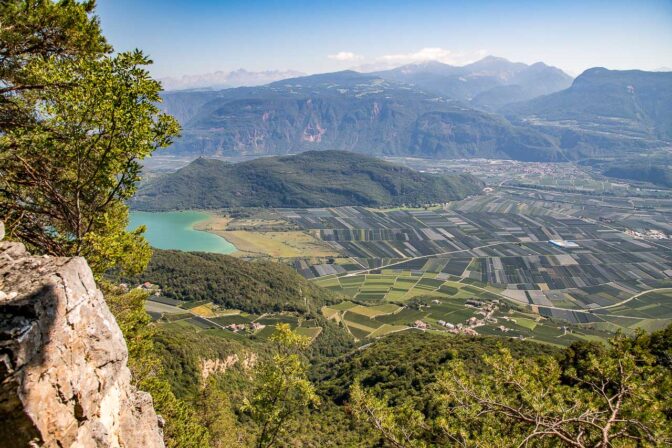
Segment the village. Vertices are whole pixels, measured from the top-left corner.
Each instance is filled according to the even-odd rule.
[[[476,328],[486,325],[498,324],[498,318],[493,316],[499,309],[500,302],[497,298],[491,301],[485,301],[474,299],[467,299],[464,305],[467,308],[476,309],[475,316],[471,316],[462,323],[454,324],[441,319],[436,322],[442,330],[450,333],[474,336],[478,335]],[[433,327],[422,320],[416,320],[411,327],[422,330],[427,330]],[[507,333],[513,330],[504,325],[500,325],[495,328],[502,333]],[[506,316],[500,316],[499,319],[516,324],[516,319]],[[442,302],[435,298],[431,303],[439,305]],[[432,305],[419,305],[429,309]]]

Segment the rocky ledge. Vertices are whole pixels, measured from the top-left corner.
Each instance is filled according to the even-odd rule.
[[[127,364],[128,352],[123,336],[101,293],[97,288],[91,271],[84,258],[31,257],[20,243],[0,242],[0,422],[0,445],[7,448],[20,447],[163,447],[162,431],[149,394],[137,390],[131,383],[131,376]]]

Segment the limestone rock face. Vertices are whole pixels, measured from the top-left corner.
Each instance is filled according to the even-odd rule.
[[[83,258],[31,257],[19,243],[0,242],[0,447],[140,447],[145,448],[164,447],[161,429],[149,395],[136,389],[132,384],[127,362],[128,354],[123,336],[94,281],[91,271]]]

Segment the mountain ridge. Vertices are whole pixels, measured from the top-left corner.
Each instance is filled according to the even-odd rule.
[[[660,146],[671,137],[672,74],[663,72],[621,71],[593,68],[580,75],[564,90],[520,102],[530,91],[517,84],[495,84],[492,77],[475,77],[474,83],[484,83],[481,93],[468,101],[442,96],[420,87],[389,79],[374,73],[361,73],[350,70],[282,80],[260,87],[243,87],[215,92],[176,92],[164,94],[164,109],[178,118],[183,124],[183,134],[167,152],[172,155],[218,157],[281,155],[311,150],[346,150],[374,156],[409,156],[429,158],[471,158],[476,157],[530,161],[559,161],[647,151]],[[542,63],[522,67],[505,61],[511,73],[536,79],[538,69],[544,74],[553,69]],[[463,70],[433,61],[422,66],[434,70]],[[476,65],[486,70],[502,62],[495,57]],[[437,76],[423,72],[429,82]],[[630,85],[637,87],[633,92],[626,91]]]
[[[561,90],[570,86],[572,78],[560,69],[538,62],[530,65],[518,62],[512,62],[502,57],[488,56],[480,60],[463,66],[456,66],[435,62],[431,64],[411,64],[392,69],[374,73],[389,80],[411,84],[430,92],[467,102],[478,108],[493,110],[504,105],[503,97],[509,102],[519,101]],[[508,97],[496,96],[496,90],[508,90]]]
[[[499,115],[475,109],[458,101],[428,93],[415,87],[386,80],[378,76],[350,71],[344,71],[279,81],[263,87],[231,89],[214,93],[178,93],[165,95],[165,109],[179,118],[183,125],[183,135],[168,151],[174,155],[220,156],[289,154],[309,150],[345,150],[373,155],[413,155],[421,157],[461,158],[479,156],[498,158],[522,158],[528,160],[558,160],[559,154],[553,143],[535,131],[515,126]]]
[[[584,120],[590,123],[601,123],[606,126],[611,125],[602,118],[609,117],[620,118],[637,122],[643,126],[661,127],[647,131],[658,137],[672,138],[672,96],[672,72],[648,72],[640,70],[611,70],[601,67],[595,67],[585,71],[577,77],[569,88],[562,91],[510,106],[508,110],[523,115],[532,115],[549,120]]]

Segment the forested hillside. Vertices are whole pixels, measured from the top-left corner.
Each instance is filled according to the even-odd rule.
[[[420,205],[446,202],[479,193],[484,185],[471,175],[435,175],[422,173],[370,157],[343,151],[312,151],[293,156],[262,158],[235,164],[231,164],[218,160],[199,159],[176,172],[154,180],[142,187],[131,203],[131,207],[142,210],[205,209],[232,207],[329,207],[349,205],[371,206]]]
[[[597,343],[580,342],[560,351],[513,342],[498,344],[488,338],[454,338],[440,342],[429,335],[417,336],[411,340],[408,335],[391,337],[354,356],[334,375],[326,369],[322,381],[333,384],[333,392],[343,391],[343,375],[357,378],[349,389],[348,402],[356,418],[377,428],[383,445],[403,447],[432,446],[594,446],[604,448],[612,446],[664,446],[672,441],[669,425],[672,403],[668,398],[672,385],[670,362],[672,326],[651,335],[640,334],[632,338],[617,335],[608,346]]]
[[[651,183],[663,187],[672,188],[672,167],[663,162],[657,165],[653,165],[649,162],[631,163],[615,163],[607,165],[603,175],[611,177]]]
[[[124,279],[129,283],[134,284],[149,282],[160,286],[163,295],[173,299],[185,301],[200,301],[207,300],[226,308],[233,308],[252,313],[291,311],[303,313],[317,313],[322,306],[340,302],[342,297],[328,290],[320,288],[307,281],[294,270],[284,264],[264,261],[249,262],[225,255],[210,253],[171,251],[155,249],[148,267],[142,274]]]
[[[336,358],[311,358],[310,376],[319,398],[319,404],[301,409],[297,418],[288,421],[275,446],[284,446],[385,447],[450,446],[461,438],[471,446],[508,446],[530,436],[534,446],[569,446],[557,435],[535,435],[535,426],[525,419],[541,418],[548,425],[559,424],[567,413],[577,418],[576,425],[562,424],[562,432],[586,441],[597,441],[602,435],[598,428],[607,421],[599,416],[609,407],[606,399],[587,382],[594,380],[608,388],[615,397],[623,396],[622,415],[645,424],[619,422],[609,433],[609,441],[629,440],[622,434],[643,439],[642,446],[659,446],[656,441],[670,440],[665,418],[672,410],[672,404],[666,396],[670,389],[670,352],[672,331],[672,327],[656,334],[621,341],[616,352],[598,343],[577,343],[566,349],[526,342],[490,337],[445,336],[413,331],[381,338],[362,348]],[[251,446],[259,427],[245,414],[245,400],[253,391],[256,384],[248,379],[250,368],[242,361],[252,359],[261,362],[272,354],[271,347],[257,341],[234,342],[203,333],[196,335],[175,326],[156,335],[155,341],[167,380],[178,398],[193,407],[196,420],[209,429],[214,442],[225,440],[233,446]],[[230,359],[234,354],[238,361],[229,368],[203,379],[203,360]],[[508,415],[498,406],[518,405],[521,415]],[[628,363],[624,377],[613,370],[619,359]],[[645,395],[618,394],[618,387],[634,388]],[[521,397],[509,381],[515,380],[526,389]],[[490,409],[480,401],[483,396],[492,400]],[[598,416],[591,422],[592,414],[582,418],[582,412],[593,412]],[[489,409],[484,416],[474,416],[479,409]],[[630,363],[635,357],[641,360],[640,368]],[[544,407],[534,408],[537,402],[544,402]],[[514,376],[505,376],[508,368]],[[649,399],[656,403],[651,409]]]
[[[235,310],[251,315],[259,316],[279,314],[297,316],[288,320],[295,322],[299,318],[304,321],[311,320],[313,328],[320,329],[319,336],[314,339],[307,353],[311,356],[335,355],[350,350],[353,345],[353,338],[344,327],[324,318],[320,311],[323,306],[341,302],[344,297],[327,289],[321,288],[306,280],[294,270],[284,264],[266,261],[245,261],[229,256],[212,253],[155,250],[148,267],[141,275],[123,279],[130,284],[151,283],[159,287],[163,297],[180,301],[210,303],[221,309]]]
[[[550,346],[490,337],[457,337],[433,334],[419,331],[409,331],[377,340],[371,348],[353,354],[344,358],[326,361],[316,366],[313,374],[322,391],[329,394],[337,403],[344,403],[348,401],[350,387],[357,380],[387,395],[391,402],[400,404],[410,399],[431,401],[431,386],[438,372],[452,359],[463,359],[479,370],[481,356],[485,354],[495,354],[500,347],[508,347],[515,356],[532,358],[545,354],[556,354],[560,351]]]
[[[578,342],[565,349],[502,337],[445,335],[413,330],[373,340],[355,350],[341,325],[318,318],[314,310],[317,305],[340,300],[331,293],[311,285],[289,269],[274,263],[247,262],[227,256],[157,250],[146,273],[133,280],[156,282],[165,296],[177,298],[202,298],[246,310],[293,310],[317,321],[325,330],[292,363],[301,359],[316,397],[310,405],[295,408],[293,399],[284,399],[280,408],[291,412],[272,446],[393,446],[397,447],[444,446],[460,441],[468,446],[506,446],[528,438],[538,446],[570,446],[563,436],[592,447],[605,433],[609,444],[595,445],[605,448],[625,439],[640,438],[646,447],[670,439],[668,423],[672,405],[668,398],[672,383],[670,356],[672,352],[672,326],[651,335],[641,333],[632,338],[617,336],[610,344]],[[172,425],[188,425],[188,432],[209,437],[211,446],[251,446],[264,431],[246,403],[265,389],[258,381],[268,381],[264,369],[280,360],[274,339],[249,338],[219,330],[200,330],[168,320],[159,324],[158,331],[148,331],[129,318],[140,314],[118,313],[129,339],[138,373],[148,355],[143,338],[152,337],[151,357],[161,364],[159,379],[169,385],[173,399],[158,401],[160,411],[174,399],[186,414],[169,413]],[[616,413],[620,420],[611,424],[605,413],[613,400],[623,400]],[[531,422],[541,420],[550,433],[538,432]],[[517,413],[512,415],[504,411],[502,407],[516,406]],[[564,423],[565,415],[573,415],[576,423]],[[128,301],[115,298],[114,303],[127,307]],[[306,308],[292,298],[305,297]],[[180,446],[203,446],[189,443]]]

